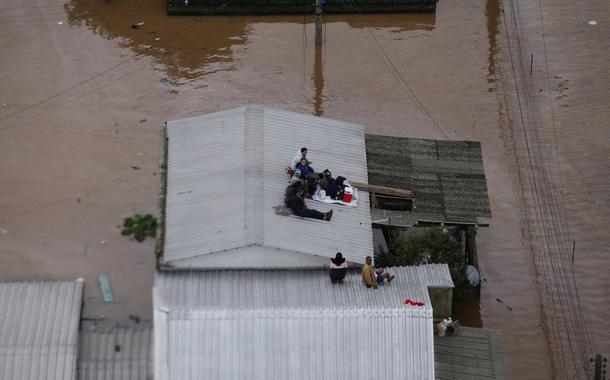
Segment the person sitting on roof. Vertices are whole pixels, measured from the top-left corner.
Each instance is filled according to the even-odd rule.
[[[295,215],[307,218],[311,218],[323,220],[330,221],[333,211],[332,209],[325,213],[320,212],[316,210],[307,208],[303,199],[304,193],[303,189],[300,187],[296,194],[288,198],[286,202],[287,206],[292,210]]]
[[[329,269],[329,274],[331,281],[333,284],[338,282],[341,283],[345,277],[348,267],[347,262],[342,256],[342,252],[337,252],[335,258],[330,260]]]
[[[386,270],[382,267],[374,269],[372,263],[372,258],[368,255],[365,260],[365,264],[363,268],[362,280],[367,288],[371,288],[377,289],[379,284],[383,284],[385,281],[390,282],[396,277],[385,271]]]
[[[371,256],[366,256],[365,263],[363,267],[362,281],[367,288],[371,288],[378,289],[378,284],[376,275],[372,264],[372,260]]]
[[[392,281],[395,277],[395,276],[385,271],[384,267],[377,267],[379,268],[375,268],[376,279],[378,284],[383,284],[385,279],[388,283]]]
[[[299,163],[296,164],[295,170],[300,170],[300,174],[301,178],[306,178],[315,173],[314,169],[310,166],[308,161],[306,158],[302,158]]]
[[[301,159],[306,159],[309,166],[312,162],[307,158],[308,148],[304,147],[302,148],[296,152],[295,157],[292,159],[291,166],[292,169],[296,169],[297,164],[300,163]]]

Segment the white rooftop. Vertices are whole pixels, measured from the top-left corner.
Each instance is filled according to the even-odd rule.
[[[50,379],[64,380],[77,379],[76,368],[78,345],[78,332],[82,302],[83,280],[79,279],[71,282],[0,283],[0,379],[17,379],[21,380]]]
[[[184,380],[207,378],[226,379],[363,379],[434,379],[434,356],[432,310],[427,287],[454,287],[446,264],[412,267],[389,268],[397,277],[391,284],[368,290],[360,281],[361,271],[350,270],[343,284],[331,284],[326,270],[274,270],[163,272],[157,273],[153,294],[154,304],[155,380],[171,379]],[[425,302],[423,307],[404,305],[405,298]]]
[[[373,254],[371,225],[368,193],[361,191],[357,208],[338,205],[330,205],[307,200],[307,206],[324,212],[333,208],[334,214],[330,222],[276,214],[274,207],[283,204],[284,190],[288,184],[285,172],[297,150],[304,146],[308,148],[313,167],[319,172],[329,168],[335,177],[340,175],[356,182],[367,182],[367,169],[363,126],[324,118],[256,106],[249,106],[197,117],[167,122],[167,162],[164,236],[162,264],[180,267],[213,268],[295,268],[320,267],[339,251],[351,262],[363,264],[365,256]]]

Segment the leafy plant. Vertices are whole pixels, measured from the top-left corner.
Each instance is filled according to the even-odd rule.
[[[383,252],[376,257],[376,263],[382,266],[397,266],[416,265],[428,263],[446,263],[452,268],[459,266],[462,260],[458,253],[460,244],[440,229],[427,229],[418,233],[415,231],[410,235],[392,234],[387,252]]]
[[[124,218],[121,233],[124,236],[132,236],[136,241],[140,242],[144,241],[148,237],[156,238],[157,225],[158,227],[157,219],[151,214],[135,214],[134,216]]]
[[[375,259],[375,263],[380,266],[398,266],[417,265],[429,263],[445,263],[448,265],[455,288],[455,298],[468,299],[474,296],[476,290],[468,281],[464,269],[464,258],[460,255],[459,250],[460,244],[441,229],[433,229],[411,230],[409,235],[404,234],[392,233],[389,240],[388,251],[379,253]]]

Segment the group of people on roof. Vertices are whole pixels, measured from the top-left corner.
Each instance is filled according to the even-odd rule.
[[[384,284],[386,282],[390,283],[395,277],[389,273],[382,267],[374,268],[372,262],[372,256],[367,256],[363,267],[362,278],[363,284],[368,288],[377,289],[380,284]],[[343,282],[348,269],[348,265],[346,260],[343,256],[341,252],[337,252],[336,256],[330,260],[329,267],[329,275],[330,279],[333,284]]]
[[[311,162],[307,157],[308,151],[306,147],[302,147],[297,153],[293,159],[290,167],[288,173],[292,175],[290,185],[286,188],[285,195],[285,205],[292,210],[295,215],[307,218],[311,218],[330,221],[333,213],[332,209],[324,213],[307,207],[305,203],[305,198],[313,195],[316,190],[319,179],[315,171],[311,166]]]
[[[330,221],[333,210],[323,213],[306,207],[305,198],[312,198],[319,188],[324,191],[325,195],[334,200],[341,200],[345,191],[346,185],[346,179],[340,176],[333,178],[331,172],[327,169],[317,174],[312,166],[312,162],[307,155],[309,150],[304,146],[295,155],[287,172],[291,176],[290,185],[286,188],[285,197],[285,205],[292,210],[295,215],[309,218],[313,218]]]

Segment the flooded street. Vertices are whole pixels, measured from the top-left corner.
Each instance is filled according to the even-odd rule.
[[[587,358],[596,353],[610,354],[610,332],[605,322],[610,320],[608,213],[610,206],[610,40],[610,1],[595,0],[579,5],[566,1],[500,0],[440,1],[435,15],[331,15],[326,17],[324,45],[315,47],[313,17],[167,17],[163,1],[44,0],[0,1],[0,174],[0,281],[86,278],[84,316],[105,316],[108,324],[129,323],[129,313],[150,319],[154,261],[154,242],[137,243],[121,236],[117,224],[135,212],[157,212],[159,132],[163,122],[250,104],[256,104],[364,124],[368,133],[419,138],[481,141],[492,212],[488,227],[478,230],[479,260],[484,281],[479,306],[456,305],[471,325],[503,330],[509,373],[515,379],[585,378]],[[97,275],[107,272],[117,303],[104,305],[97,283]]]

